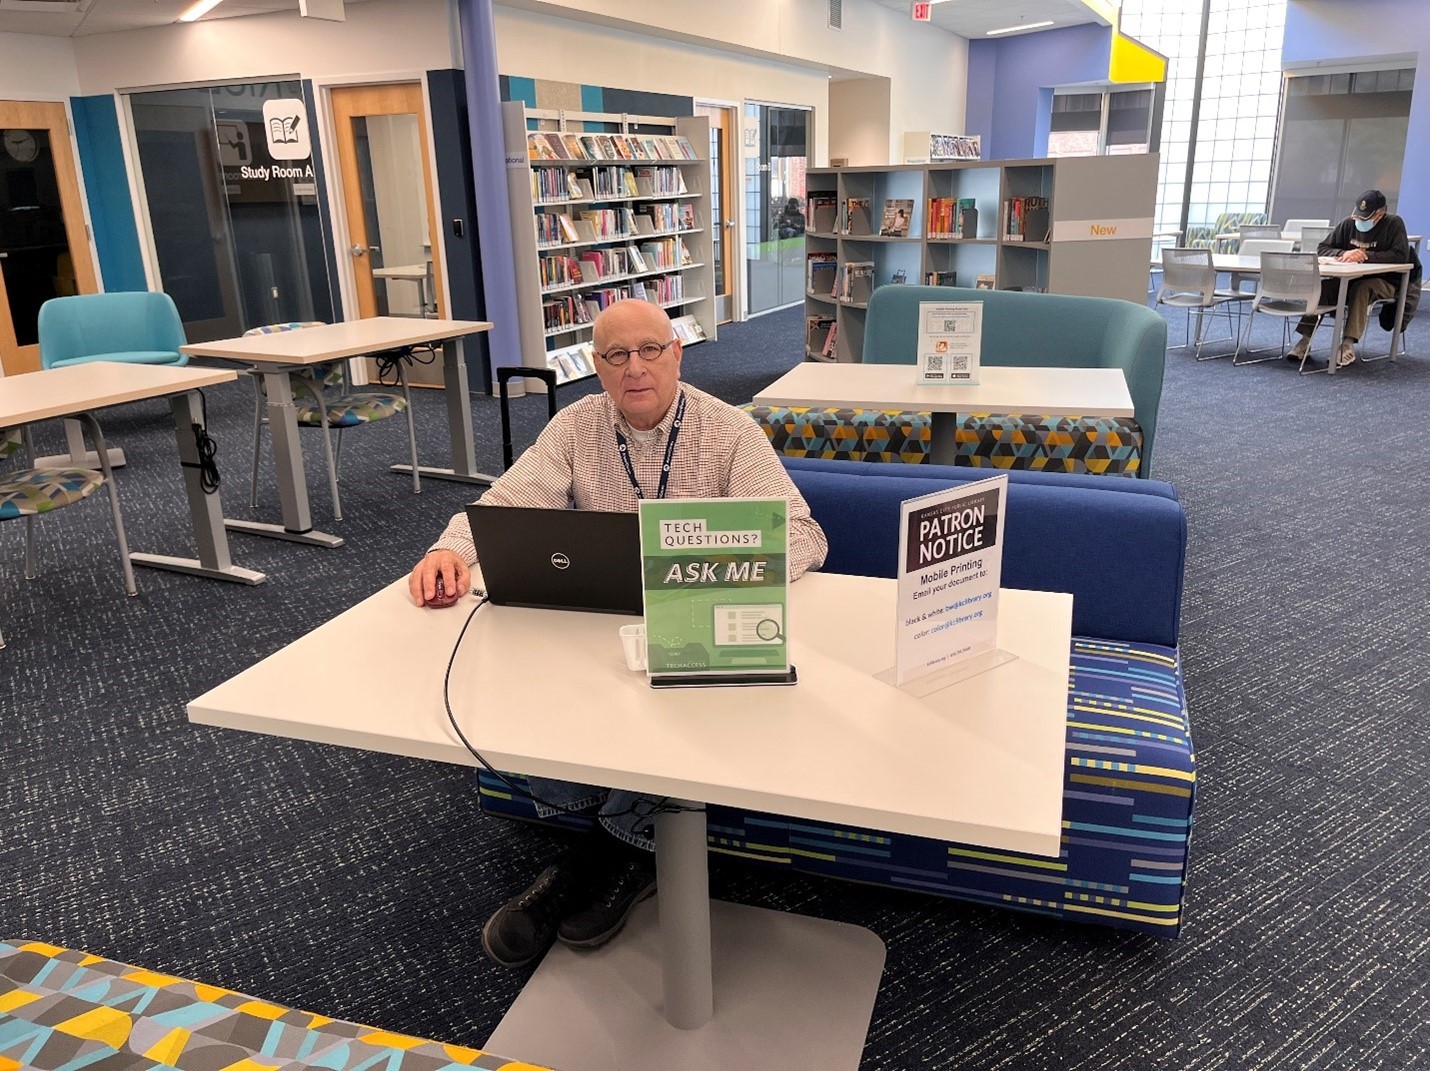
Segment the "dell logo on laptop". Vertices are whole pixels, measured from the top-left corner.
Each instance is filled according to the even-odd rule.
[[[552,565],[556,568],[562,570],[569,568],[570,564],[570,559],[563,553],[557,552],[552,555],[550,560]]]

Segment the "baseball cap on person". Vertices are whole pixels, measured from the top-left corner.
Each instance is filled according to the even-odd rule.
[[[1363,192],[1357,200],[1352,215],[1356,219],[1367,219],[1377,211],[1386,207],[1386,198],[1380,190],[1370,189]]]

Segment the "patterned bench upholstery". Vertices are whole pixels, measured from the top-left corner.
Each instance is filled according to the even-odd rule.
[[[483,1071],[541,1071],[535,1065],[514,1061],[466,1047],[433,1042],[287,1008],[212,985],[190,981],[45,943],[0,940],[0,1068],[4,1071],[302,1071],[368,1071],[461,1071],[465,1068]]]
[[[1135,476],[1141,467],[1142,432],[1134,418],[1056,417],[1035,414],[997,415],[960,414],[956,430],[956,464],[974,467]],[[930,413],[856,409],[828,409],[748,404],[742,407],[765,431],[777,453],[787,456],[849,461],[927,463],[930,457],[931,426]]]
[[[806,872],[1109,925],[1162,936],[1174,936],[1180,927],[1182,890],[1187,865],[1196,769],[1176,649],[1150,644],[1113,643],[1078,637],[1072,644],[1064,775],[1063,850],[1057,859],[714,806],[708,811],[708,843],[711,851]],[[482,809],[490,813],[540,822],[532,804],[484,771],[478,776]],[[561,815],[558,825],[586,827],[589,819]]]

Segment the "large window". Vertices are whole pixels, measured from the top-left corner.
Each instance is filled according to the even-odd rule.
[[[1053,100],[1048,156],[1085,156],[1089,155],[1147,153],[1151,144],[1150,124],[1154,106],[1154,89],[1124,89],[1120,90],[1070,91],[1056,93]]]

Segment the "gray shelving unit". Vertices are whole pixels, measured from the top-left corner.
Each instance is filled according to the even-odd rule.
[[[957,286],[974,287],[981,275],[1001,289],[1032,287],[1048,292],[1118,298],[1145,303],[1159,157],[1154,154],[998,161],[971,160],[935,164],[811,169],[807,174],[807,193],[837,197],[841,224],[848,198],[868,198],[873,231],[878,231],[885,201],[911,198],[914,202],[908,237],[896,238],[813,230],[806,232],[806,253],[833,253],[839,264],[873,261],[876,286],[891,285],[900,270],[909,284],[921,284],[928,273],[954,273]],[[862,361],[866,305],[842,302],[826,293],[813,293],[806,286],[805,317],[833,317],[837,324],[836,342],[828,358],[805,346],[808,360]],[[971,199],[978,211],[976,234],[962,237],[930,236],[927,219],[932,198]],[[1046,240],[1029,233],[1016,240],[1004,232],[1005,204],[1015,197],[1039,197],[1048,200]]]
[[[576,373],[558,356],[592,339],[589,323],[554,331],[546,326],[543,304],[553,297],[575,297],[594,289],[679,275],[683,292],[678,299],[660,303],[677,322],[685,316],[694,321],[707,341],[717,337],[714,297],[714,273],[710,191],[709,122],[706,117],[659,117],[618,114],[530,109],[518,101],[503,103],[504,138],[508,164],[508,193],[512,224],[520,342],[524,363],[553,367],[561,383],[583,378],[593,372]],[[689,253],[690,263],[578,283],[542,282],[541,258],[545,255],[578,255],[585,250],[626,246],[677,238]],[[603,159],[599,160],[529,159],[528,133],[550,134],[617,134],[639,137],[657,134],[685,136],[699,157],[693,160]],[[604,237],[582,228],[574,239],[539,244],[536,220],[538,213],[567,213],[575,223],[581,209],[634,208],[655,204],[694,207],[694,227]],[[664,194],[650,190],[604,195],[596,191],[590,177],[594,168],[679,168],[685,191]],[[538,169],[573,173],[584,187],[581,198],[534,198],[530,173]],[[539,381],[532,380],[527,388],[540,390]]]

